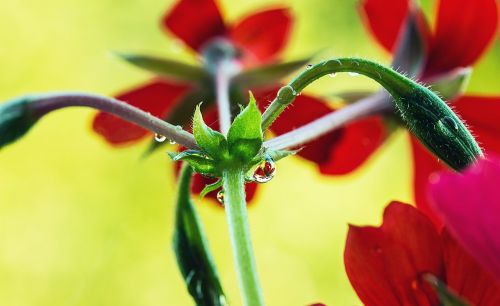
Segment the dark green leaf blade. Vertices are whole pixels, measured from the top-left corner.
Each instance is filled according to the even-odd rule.
[[[211,78],[203,68],[196,66],[167,59],[143,55],[132,54],[116,53],[120,58],[136,66],[171,80],[190,83],[201,83],[206,82]]]
[[[201,222],[196,212],[191,199],[191,183],[192,171],[189,166],[184,165],[181,174],[178,194],[176,216],[176,222],[174,234],[173,245],[179,267],[183,277],[184,277],[188,291],[199,306],[226,306],[225,297],[205,235]]]
[[[261,127],[261,115],[256,103],[255,99],[250,92],[250,101],[247,106],[234,120],[228,132],[228,144],[231,155],[239,158],[244,161],[249,161],[258,154],[261,148],[263,140],[263,133]]]
[[[11,100],[0,105],[0,148],[16,141],[25,135],[38,120],[38,117],[33,114],[28,107],[31,102],[32,102],[33,98],[28,96],[24,96]]]
[[[195,111],[193,122],[193,131],[194,137],[198,145],[210,156],[215,159],[222,159],[226,155],[227,149],[227,142],[225,138],[221,133],[216,131],[212,129],[204,122],[200,108],[199,104]]]
[[[310,57],[307,58],[284,63],[272,64],[263,66],[248,70],[246,70],[234,77],[233,82],[234,83],[246,88],[255,88],[277,84],[281,80],[296,70],[300,68],[310,61]]]

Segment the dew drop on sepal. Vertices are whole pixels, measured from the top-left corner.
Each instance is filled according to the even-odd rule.
[[[349,72],[347,73],[351,76],[359,76],[359,73],[353,72]]]
[[[219,203],[223,205],[224,203],[224,191],[221,189],[217,194],[217,199]]]
[[[438,124],[440,124],[444,126],[453,131],[458,131],[459,127],[457,123],[453,118],[448,116],[444,116],[443,118],[439,119]]]
[[[268,157],[267,157],[258,165],[253,174],[253,180],[258,183],[266,183],[268,182],[275,176],[276,172],[276,167],[275,163],[272,158]]]
[[[330,72],[329,77],[333,78],[336,77],[336,73],[331,73]]]
[[[169,141],[169,144],[174,145],[177,143],[173,140],[171,138]]]
[[[165,141],[167,138],[167,137],[157,133],[156,132],[154,137],[155,141],[160,142],[160,143]]]

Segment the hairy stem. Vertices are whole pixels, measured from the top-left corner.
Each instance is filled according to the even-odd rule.
[[[294,101],[295,97],[299,95],[304,88],[314,81],[323,76],[334,73],[343,72],[353,72],[362,74],[374,80],[380,84],[388,91],[392,94],[399,89],[407,86],[407,79],[403,76],[392,70],[377,63],[357,58],[341,58],[331,60],[323,61],[304,71],[287,85],[280,89],[276,97],[264,113],[262,125],[263,130],[268,129],[277,117]]]
[[[224,203],[229,229],[230,238],[232,246],[234,259],[236,267],[244,306],[259,306],[264,305],[263,297],[261,291],[257,274],[255,261],[253,255],[247,216],[244,185],[244,173],[242,169],[236,168],[224,170],[223,175]]]
[[[221,61],[218,65],[216,69],[215,77],[216,89],[216,98],[219,117],[220,129],[222,134],[226,135],[229,130],[231,123],[231,106],[229,96],[229,88],[230,84],[231,76],[228,70],[228,65],[225,61]]]
[[[281,150],[296,147],[318,138],[351,122],[368,116],[387,112],[393,109],[393,104],[390,98],[386,92],[380,92],[326,115],[296,129],[265,142],[264,147],[276,150]]]
[[[155,133],[162,135],[175,142],[190,149],[197,149],[198,147],[192,134],[178,127],[164,121],[152,115],[126,103],[112,98],[92,94],[74,93],[63,93],[61,94],[53,94],[38,96],[32,101],[30,107],[32,107],[34,116],[41,117],[52,111],[67,107],[88,107],[100,110],[114,115],[129,122],[136,124]]]

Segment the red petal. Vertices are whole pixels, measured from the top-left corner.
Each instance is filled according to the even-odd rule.
[[[414,194],[416,206],[434,222],[439,227],[441,227],[442,223],[440,219],[431,207],[428,199],[427,186],[431,178],[440,171],[446,169],[445,165],[438,161],[437,157],[433,156],[415,137],[411,136],[411,144],[413,153],[414,169],[414,179],[413,183],[414,187]]]
[[[500,122],[498,118],[500,111],[500,97],[490,97],[464,96],[450,103],[455,109],[456,112],[463,118],[482,147],[487,153],[492,152],[500,154]]]
[[[414,207],[393,201],[386,209],[384,213],[384,221],[381,227],[362,227],[350,226],[347,238],[344,256],[346,271],[352,285],[363,303],[368,306],[416,305],[414,306],[438,305],[436,298],[432,290],[420,277],[425,273],[431,273],[439,278],[443,276],[442,252],[438,233],[432,223]]]
[[[426,70],[426,75],[442,73],[458,67],[466,67],[472,65],[482,54],[495,36],[498,23],[498,8],[496,0],[439,0],[435,34],[431,42],[431,47]]]
[[[208,40],[217,36],[222,36],[227,32],[219,9],[214,0],[181,0],[162,18],[162,25],[189,46],[193,49],[199,51],[203,44]]]
[[[356,122],[349,124],[345,127],[332,132],[304,145],[303,149],[298,152],[298,155],[315,163],[319,166],[321,173],[335,175],[345,174],[354,170],[358,167],[382,144],[385,137],[385,129],[381,119],[377,117],[373,117],[356,121]],[[298,95],[292,105],[281,114],[271,127],[272,131],[279,135],[288,132],[334,111],[328,106],[326,102],[305,94]],[[255,96],[262,110],[272,99],[276,95],[277,89],[272,90],[256,92]]]
[[[500,305],[500,284],[489,272],[484,270],[456,241],[448,231],[444,229],[442,235],[444,257],[446,272],[446,280],[448,287],[467,300],[473,305],[481,306],[482,305]]]
[[[162,118],[166,115],[171,108],[188,89],[188,87],[174,84],[170,84],[161,80],[154,80],[143,86],[139,87],[120,95],[116,96],[117,99],[128,103],[150,113],[155,116]],[[135,141],[147,135],[148,131],[132,123],[130,123],[108,113],[100,112],[94,117],[93,126],[94,131],[101,135],[110,143],[114,145],[120,145]]]
[[[320,171],[324,174],[339,175],[348,173],[354,170],[363,164],[376,150],[384,141],[386,135],[384,125],[380,117],[369,117],[371,118],[362,119],[349,124],[339,131],[340,134],[335,143],[329,143],[329,147],[321,148],[318,146],[312,148],[318,153],[322,152],[316,150],[329,150],[324,152],[329,152],[328,160],[320,164]]]
[[[455,173],[443,173],[431,185],[430,192],[432,199],[433,207],[441,217],[447,227],[453,235],[464,247],[483,267],[490,271],[500,280],[500,224],[497,219],[500,215],[500,190],[497,185],[500,180],[500,161],[482,160],[461,174]]]
[[[289,10],[281,8],[263,11],[247,17],[232,27],[230,34],[232,41],[250,54],[243,54],[250,56],[249,61],[267,61],[275,57],[280,50],[285,46],[288,40],[293,20]]]
[[[365,0],[361,3],[360,10],[364,22],[366,26],[370,30],[377,40],[387,51],[392,52],[395,46],[400,31],[403,27],[403,23],[409,11],[410,5],[410,0]]]

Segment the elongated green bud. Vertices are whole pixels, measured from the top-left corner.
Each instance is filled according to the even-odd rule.
[[[32,100],[30,97],[26,96],[27,97],[22,97],[0,104],[0,148],[1,148],[19,139],[27,133],[33,125],[37,122],[38,118],[35,117],[28,106]]]
[[[340,72],[353,72],[367,76],[380,84],[392,95],[396,109],[402,120],[410,131],[434,154],[455,170],[461,170],[482,156],[482,152],[475,140],[464,124],[459,118],[442,99],[429,89],[389,68],[367,60],[355,58],[342,58],[320,62],[304,71],[290,83],[281,89],[273,102],[264,113],[262,126],[265,131],[279,115],[300,93],[305,87],[317,79],[325,75]]]

